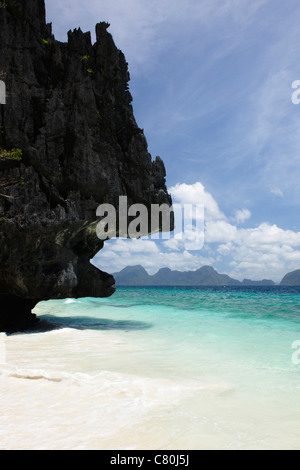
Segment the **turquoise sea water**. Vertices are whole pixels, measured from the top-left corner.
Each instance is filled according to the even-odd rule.
[[[41,320],[40,332],[1,338],[5,348],[5,357],[0,368],[0,448],[119,449],[300,449],[300,411],[299,401],[300,387],[300,320],[300,288],[258,287],[235,288],[119,288],[116,294],[108,299],[89,299],[42,302],[35,310]],[[15,408],[11,406],[11,393],[14,397]],[[14,395],[17,386],[19,393]]]

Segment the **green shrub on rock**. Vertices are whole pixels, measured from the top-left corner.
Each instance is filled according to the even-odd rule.
[[[0,160],[10,160],[21,161],[22,159],[22,150],[18,148],[14,148],[10,150],[2,149],[0,149]]]

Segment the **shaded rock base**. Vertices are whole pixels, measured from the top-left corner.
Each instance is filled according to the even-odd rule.
[[[39,321],[36,316],[32,311],[38,302],[37,300],[27,299],[22,299],[18,297],[10,295],[0,295],[0,332],[9,333],[13,333],[25,331],[31,329],[37,325]]]

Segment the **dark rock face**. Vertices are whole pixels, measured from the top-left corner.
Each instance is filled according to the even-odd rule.
[[[99,221],[96,216],[97,207],[103,203],[113,204],[117,209],[120,195],[127,195],[129,204],[140,203],[150,208],[151,204],[172,204],[165,183],[165,167],[160,157],[152,161],[144,134],[135,121],[128,84],[130,78],[126,61],[122,52],[117,49],[105,23],[96,24],[96,43],[92,46],[90,33],[83,33],[80,29],[68,32],[68,43],[57,42],[51,32],[51,25],[46,25],[44,0],[5,0],[0,8],[0,80],[5,81],[7,92],[6,103],[0,107],[0,331],[10,331],[10,322],[13,329],[26,328],[26,316],[30,326],[33,320],[29,313],[38,301],[70,297],[105,297],[115,293],[115,282],[113,277],[96,269],[89,262],[104,245],[96,236],[96,226]],[[23,152],[21,160],[3,156],[3,150],[19,149]]]

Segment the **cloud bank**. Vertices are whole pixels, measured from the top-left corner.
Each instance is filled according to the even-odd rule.
[[[152,274],[156,272],[163,267],[185,271],[197,269],[204,265],[211,265],[220,271],[228,274],[238,279],[250,278],[256,280],[260,280],[264,278],[272,279],[277,282],[289,271],[300,267],[300,232],[282,229],[275,224],[265,222],[255,227],[240,227],[243,223],[251,217],[250,211],[244,208],[239,210],[231,217],[227,216],[222,210],[212,194],[206,191],[202,183],[197,182],[191,185],[185,184],[178,184],[170,189],[175,204],[203,204],[205,208],[204,233],[204,244],[203,249],[195,252],[186,250],[184,240],[173,238],[164,241],[144,239],[138,240],[129,240],[119,239],[106,242],[105,247],[93,261],[96,265],[111,272],[117,272],[129,265],[141,264]]]

